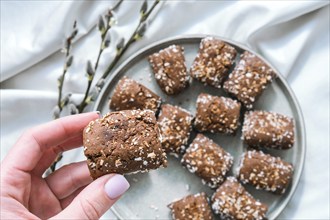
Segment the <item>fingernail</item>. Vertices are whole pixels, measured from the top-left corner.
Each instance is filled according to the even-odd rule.
[[[102,116],[100,111],[95,111],[96,115],[97,113],[100,119]]]
[[[105,191],[107,195],[108,195],[110,199],[115,199],[122,195],[123,193],[127,191],[127,190],[130,186],[128,182],[125,178],[124,176],[117,174],[115,175],[109,179],[105,185]]]

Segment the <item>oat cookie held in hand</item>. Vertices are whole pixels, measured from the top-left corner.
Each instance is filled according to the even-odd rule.
[[[108,113],[104,117],[91,122],[84,130],[83,137],[84,150],[91,176],[95,179],[103,175],[111,173],[127,174],[129,173],[142,172],[161,167],[166,167],[167,162],[165,153],[161,146],[159,130],[154,113],[150,110],[125,110],[124,111],[112,112]]]

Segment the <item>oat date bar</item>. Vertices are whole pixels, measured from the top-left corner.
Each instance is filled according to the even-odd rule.
[[[224,82],[223,88],[231,95],[237,98],[241,102],[242,102],[247,109],[253,108],[253,105],[257,99],[262,93],[266,87],[272,80],[272,79],[276,78],[276,74],[272,68],[267,65],[267,64],[254,54],[246,51],[241,55],[241,58],[238,64],[234,69],[232,73],[229,74],[229,78]]]
[[[168,104],[163,104],[158,118],[158,123],[160,131],[162,138],[162,145],[166,152],[171,152],[176,154],[180,154],[184,152],[192,129],[192,122],[193,116],[186,110],[182,108]]]
[[[192,77],[204,83],[217,88],[220,88],[224,80],[228,75],[228,71],[232,66],[234,62],[237,53],[235,48],[224,42],[220,40],[216,39],[212,37],[207,37],[201,40],[199,51],[194,61],[190,70]]]
[[[166,167],[167,162],[165,153],[161,146],[159,130],[154,113],[150,110],[125,110],[124,111],[112,112],[108,113],[104,117],[91,122],[84,130],[83,137],[84,153],[87,158],[87,162],[92,178],[95,179],[103,175],[111,173],[128,174],[126,173],[142,172],[161,167]]]
[[[249,151],[244,153],[241,160],[238,170],[238,176],[239,180],[246,184],[250,184],[254,186],[258,189],[262,189],[264,190],[273,192],[277,194],[283,194],[288,187],[292,179],[294,169],[292,165],[282,160],[278,157],[274,157],[270,155],[264,153],[260,151]]]
[[[115,111],[124,110],[139,110],[150,109],[156,113],[161,103],[161,98],[153,92],[144,86],[133,80],[125,76],[118,82],[115,88],[114,92],[109,104],[110,109]]]
[[[216,214],[220,215],[221,219],[240,220],[261,220],[266,219],[266,213],[268,209],[267,205],[264,204],[254,199],[234,177],[228,177],[226,181],[219,187],[213,195],[211,199],[212,208],[215,213]]]
[[[213,141],[202,134],[198,134],[187,150],[182,159],[181,162],[190,172],[194,173],[202,178],[202,182],[212,188],[216,188],[225,180],[225,176],[230,169],[233,163],[233,157],[227,152]]]
[[[198,96],[197,100],[197,104],[196,117],[194,122],[194,126],[198,131],[202,132],[221,133],[234,134],[238,127],[240,114],[241,104],[235,100],[229,98],[223,97],[214,96],[207,94],[203,93]]]
[[[245,113],[245,114],[242,132],[243,133],[242,137],[245,143],[251,147],[261,148],[263,147],[277,149],[289,149],[293,147],[294,143],[294,123],[293,118],[280,114],[274,112],[258,111],[252,111]]]
[[[189,195],[183,198],[168,205],[168,206],[171,210],[173,220],[212,220],[212,212],[207,199],[206,194],[202,192],[194,195]]]
[[[171,95],[177,94],[186,88],[189,84],[190,77],[187,71],[185,63],[184,52],[184,47],[176,45],[173,45],[161,50],[157,53],[155,53],[149,56],[149,61],[157,82],[160,87],[166,94]]]

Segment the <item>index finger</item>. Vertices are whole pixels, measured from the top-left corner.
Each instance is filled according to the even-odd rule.
[[[23,171],[29,172],[35,167],[45,151],[55,146],[64,142],[72,137],[76,136],[83,131],[90,121],[97,119],[99,116],[97,112],[90,112],[92,113],[87,113],[64,117],[45,124],[40,125],[29,130],[23,134],[10,151],[4,160],[4,163],[8,164],[14,167]]]

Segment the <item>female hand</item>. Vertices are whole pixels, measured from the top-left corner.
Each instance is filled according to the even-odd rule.
[[[55,159],[58,153],[78,147],[82,145],[82,132],[85,126],[92,120],[98,118],[98,114],[94,112],[66,117],[32,128],[23,134],[1,163],[1,219],[24,219],[47,218],[64,219],[68,218],[77,219],[98,219],[108,210],[129,187],[129,184],[123,176],[110,174],[99,178],[92,182],[86,162],[73,163],[62,167],[47,177],[42,179],[42,175]]]

